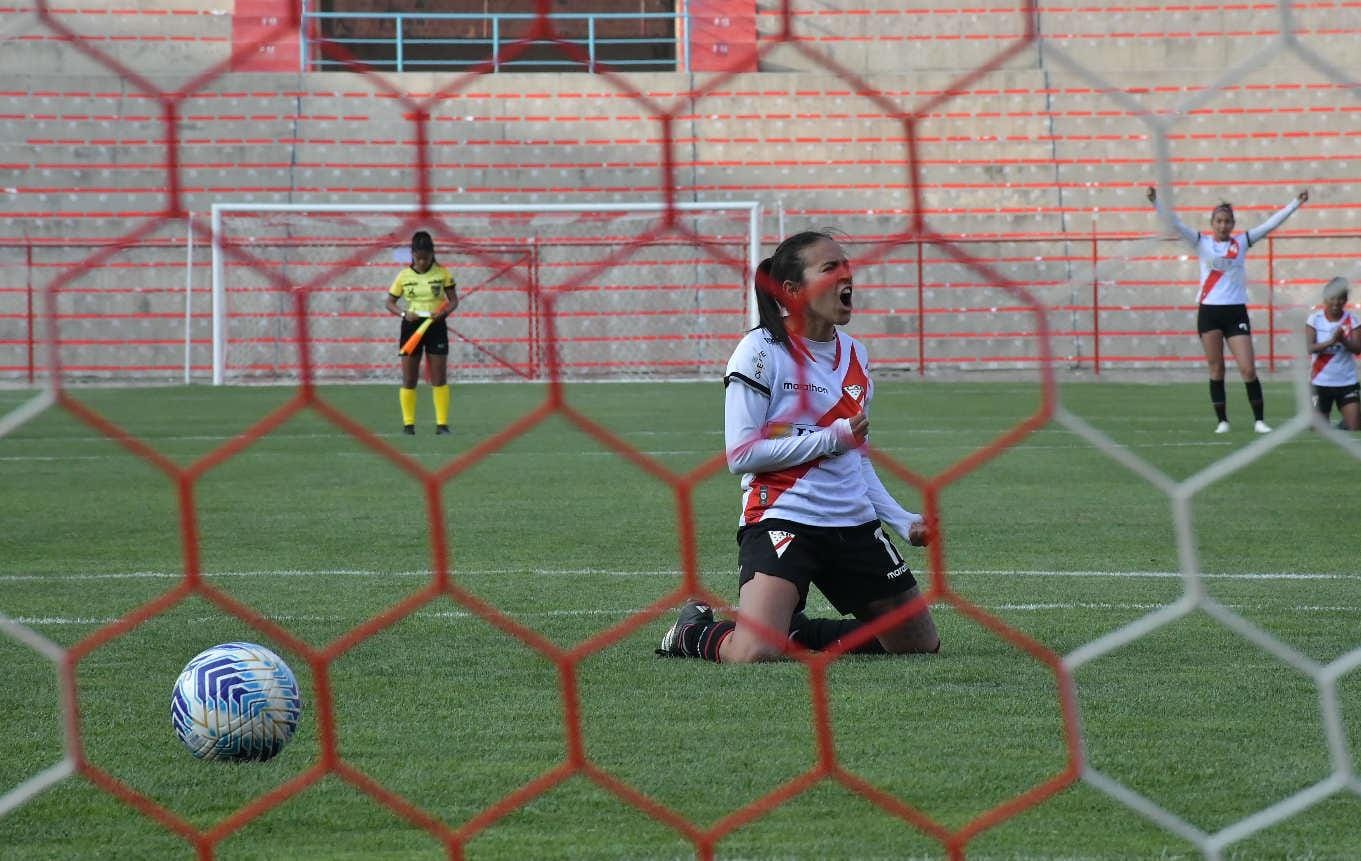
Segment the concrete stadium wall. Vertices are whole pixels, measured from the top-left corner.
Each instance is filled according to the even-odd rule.
[[[1032,323],[1014,295],[997,287],[1000,274],[1050,308],[1055,331],[1072,334],[1062,358],[1090,370],[1096,329],[1106,329],[1108,355],[1159,368],[1197,360],[1194,340],[1174,333],[1188,328],[1196,273],[1153,216],[1143,189],[1157,180],[1161,144],[1183,218],[1197,228],[1221,198],[1235,202],[1242,224],[1254,224],[1308,186],[1312,202],[1275,237],[1271,261],[1254,260],[1255,302],[1267,281],[1282,306],[1310,304],[1319,284],[1356,266],[1355,237],[1361,234],[1361,167],[1353,154],[1358,91],[1329,66],[1361,28],[1301,11],[1296,41],[1283,40],[1275,11],[1256,9],[1225,21],[1196,11],[1154,17],[1131,8],[1097,16],[1059,8],[1038,17],[1039,41],[1026,42],[1023,15],[938,5],[911,10],[886,0],[855,0],[853,9],[797,8],[793,27],[803,49],[768,42],[778,32],[775,2],[758,4],[763,69],[721,81],[690,75],[497,74],[471,79],[432,75],[282,74],[224,72],[201,84],[202,75],[227,63],[232,43],[230,4],[147,3],[135,14],[60,14],[52,23],[13,17],[1,21],[0,86],[0,277],[0,378],[13,379],[33,320],[24,304],[64,267],[89,259],[103,241],[127,236],[169,206],[167,161],[177,160],[181,208],[203,220],[213,202],[415,203],[419,181],[413,108],[428,105],[428,176],[433,203],[524,203],[657,200],[664,194],[666,144],[659,112],[671,118],[672,184],[679,200],[760,200],[768,211],[767,236],[807,227],[837,226],[862,245],[870,266],[862,334],[881,337],[895,364],[916,364],[911,335],[930,330],[934,367],[971,367],[986,340],[990,367],[1034,361],[1034,340],[1012,335]],[[98,353],[138,343],[130,367],[178,367],[183,337],[162,337],[171,319],[183,319],[184,220],[176,216],[80,277],[87,298],[66,297],[61,332],[95,356],[73,355],[72,367],[99,367]],[[909,236],[919,203],[926,228],[987,265],[967,266],[932,242],[921,248]],[[206,310],[191,299],[196,368],[203,368]],[[1286,353],[1295,333],[1281,330],[1270,339]],[[171,148],[165,110],[173,102],[177,123]],[[203,284],[206,250],[198,249],[197,278]],[[82,37],[84,50],[65,39],[64,27]],[[278,303],[261,295],[261,314]]]

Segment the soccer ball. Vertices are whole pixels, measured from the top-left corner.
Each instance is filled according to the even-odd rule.
[[[303,706],[293,672],[279,656],[263,646],[245,642],[219,644],[198,654],[186,666],[175,683],[171,706],[171,717],[176,734],[194,756],[201,759],[235,761],[265,761],[276,755],[293,736]]]

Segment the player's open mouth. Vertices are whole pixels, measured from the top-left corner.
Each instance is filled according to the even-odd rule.
[[[851,285],[844,285],[839,292],[839,300],[843,308],[848,309],[852,309],[852,297],[853,289]]]

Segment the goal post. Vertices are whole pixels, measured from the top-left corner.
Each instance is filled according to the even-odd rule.
[[[211,207],[212,383],[287,382],[301,375],[294,292],[304,288],[313,379],[324,382],[390,379],[395,370],[397,326],[381,314],[382,294],[408,259],[405,249],[414,229],[428,230],[435,239],[438,260],[454,274],[462,303],[450,320],[450,369],[462,380],[545,380],[549,339],[541,323],[543,295],[554,295],[552,357],[563,379],[686,379],[720,373],[732,346],[746,329],[756,325],[755,270],[761,257],[762,205],[754,201],[673,204],[679,230],[662,227],[669,206],[662,202],[450,205],[321,204],[217,203]]]

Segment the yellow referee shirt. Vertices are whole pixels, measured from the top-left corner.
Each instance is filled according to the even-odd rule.
[[[399,272],[389,289],[390,295],[405,299],[407,309],[423,317],[429,317],[441,306],[445,299],[446,292],[455,287],[455,282],[450,272],[439,264],[435,262],[425,273],[418,273],[408,266]]]

